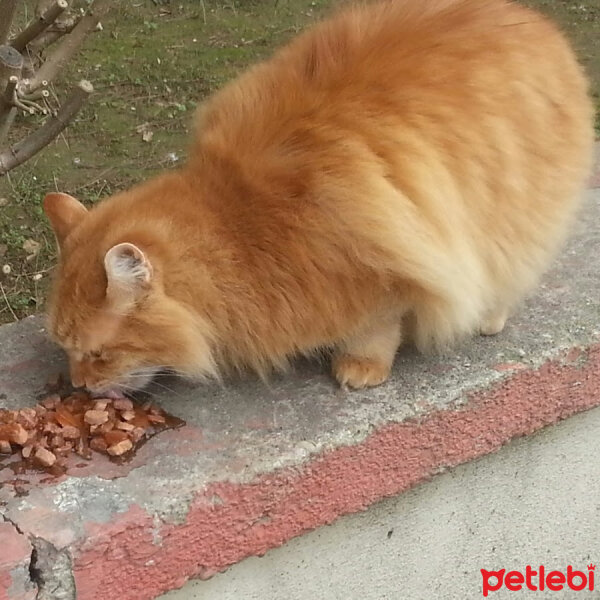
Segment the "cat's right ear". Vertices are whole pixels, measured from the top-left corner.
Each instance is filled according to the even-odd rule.
[[[62,193],[48,193],[44,199],[43,203],[44,211],[50,222],[60,247],[65,239],[72,230],[84,217],[87,213],[87,209],[80,202],[70,195]]]
[[[143,297],[150,288],[153,276],[153,268],[147,257],[138,247],[133,244],[125,242],[112,247],[107,252],[104,258],[104,263],[107,279],[107,286],[106,295],[111,311],[119,314],[127,314],[139,299]]]

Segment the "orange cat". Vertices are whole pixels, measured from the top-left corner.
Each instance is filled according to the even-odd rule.
[[[333,349],[333,373],[340,383],[356,388],[379,384],[386,379],[407,324],[419,349],[443,348],[467,333],[499,333],[513,308],[536,283],[568,232],[589,170],[593,142],[592,111],[584,75],[564,37],[542,16],[506,0],[398,0],[353,8],[316,27],[217,93],[199,110],[197,134],[186,165],[100,203],[89,211],[67,194],[48,194],[44,204],[62,251],[49,311],[51,332],[69,354],[73,383],[95,390],[142,387],[158,367],[169,366],[188,376],[217,376],[225,370],[251,368],[263,375],[286,364],[290,357],[324,348]]]

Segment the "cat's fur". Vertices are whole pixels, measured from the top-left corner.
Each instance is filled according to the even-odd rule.
[[[225,368],[253,368],[262,374],[286,364],[289,357],[332,347],[336,379],[355,388],[384,382],[405,329],[421,349],[442,348],[466,334],[500,332],[510,311],[536,283],[567,233],[589,170],[593,140],[592,111],[584,75],[564,37],[541,15],[504,0],[398,0],[350,9],[316,27],[221,90],[199,110],[196,136],[186,165],[100,203],[90,211],[66,194],[49,194],[44,202],[62,251],[49,311],[51,332],[70,354],[73,383],[96,389],[117,385],[141,387],[155,366],[169,366],[189,375],[217,375]]]

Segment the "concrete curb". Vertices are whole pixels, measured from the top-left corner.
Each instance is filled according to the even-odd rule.
[[[265,556],[247,558],[207,581],[191,580],[181,588],[160,596],[161,600],[415,600],[470,600],[483,598],[483,577],[480,569],[525,571],[525,565],[544,566],[546,574],[556,569],[565,573],[569,564],[587,574],[587,564],[597,564],[599,553],[597,499],[600,495],[600,462],[589,459],[600,454],[600,408],[596,408],[509,443],[498,451],[448,470],[406,492],[371,505],[368,510],[345,516],[326,527],[318,528],[269,551]],[[531,592],[526,585],[507,590],[505,574],[503,589],[489,593],[488,600],[590,599],[598,596],[588,589],[575,595],[566,584],[561,592],[541,591],[539,578],[534,579]]]
[[[75,580],[81,600],[132,598],[150,598],[147,589],[164,589],[164,578],[167,573],[172,587],[179,587],[191,572],[200,579],[206,579],[248,556],[258,556],[296,536],[320,526],[329,524],[342,515],[363,510],[375,501],[406,491],[418,483],[448,468],[492,452],[514,437],[526,435],[583,410],[600,405],[600,344],[577,356],[582,362],[567,355],[536,370],[525,370],[489,390],[471,396],[466,408],[437,412],[421,420],[384,426],[359,444],[331,451],[298,469],[293,468],[262,476],[248,484],[214,483],[195,498],[183,524],[155,527],[152,517],[135,505],[109,525],[93,529],[74,561]]]
[[[514,437],[525,435],[600,403],[600,190],[590,190],[577,232],[538,291],[496,339],[475,339],[449,356],[424,358],[404,349],[400,354],[391,380],[381,387],[367,392],[346,393],[336,388],[321,365],[303,363],[291,374],[265,386],[253,380],[196,388],[177,382],[166,383],[172,389],[159,395],[159,403],[188,423],[183,429],[163,433],[146,444],[129,464],[118,466],[100,457],[81,467],[74,462],[68,476],[53,481],[32,473],[17,479],[10,469],[0,467],[0,526],[16,549],[0,556],[0,599],[29,598],[38,586],[38,598],[97,600],[145,600],[182,585],[190,577],[207,578],[250,555],[260,555],[294,537],[348,513],[364,509],[376,500],[399,493],[447,468],[493,451]],[[63,366],[61,355],[48,343],[40,319],[29,319],[0,329],[0,406],[16,407],[32,402],[49,374]]]

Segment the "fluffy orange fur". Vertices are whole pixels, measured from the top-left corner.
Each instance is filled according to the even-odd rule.
[[[357,388],[385,381],[402,338],[411,337],[420,349],[443,348],[468,333],[499,333],[508,315],[542,275],[569,229],[590,167],[593,141],[592,108],[584,75],[563,35],[543,16],[506,0],[398,0],[351,8],[303,34],[265,63],[259,64],[217,93],[198,112],[197,131],[186,166],[101,202],[89,211],[67,194],[48,194],[44,207],[56,233],[62,253],[49,310],[50,331],[70,355],[73,384],[94,389],[142,387],[157,367],[167,366],[190,376],[218,376],[223,370],[253,368],[261,374],[285,365],[291,356],[333,349],[333,372],[340,383]]]

